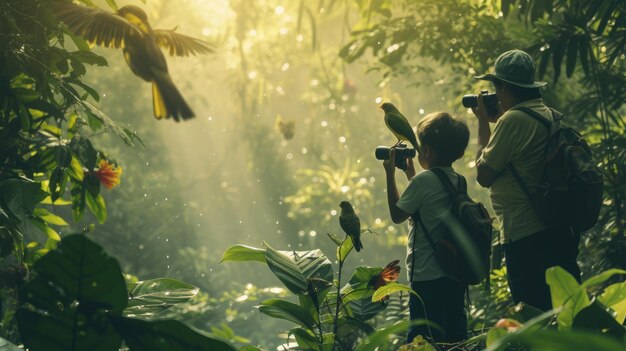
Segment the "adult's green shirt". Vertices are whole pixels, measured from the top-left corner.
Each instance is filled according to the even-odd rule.
[[[512,109],[519,107],[527,107],[539,113],[548,120],[552,120],[552,115],[548,107],[544,105],[541,99],[534,99],[525,101],[514,106],[500,117],[496,123],[488,144],[483,150],[478,162],[485,164],[492,169],[501,173],[492,184],[490,188],[490,196],[493,208],[501,225],[502,237],[505,242],[512,242],[546,229],[546,227],[539,218],[521,187],[507,167],[512,164],[526,184],[530,192],[534,192],[540,179],[549,131],[543,124],[524,112]]]

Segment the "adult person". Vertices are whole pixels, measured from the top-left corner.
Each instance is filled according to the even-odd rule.
[[[495,116],[488,116],[480,93],[477,106],[473,111],[479,122],[478,128],[477,181],[481,186],[489,188],[492,205],[500,223],[507,269],[509,286],[515,303],[523,302],[543,310],[552,309],[551,296],[545,278],[546,269],[553,266],[561,266],[580,281],[580,271],[576,261],[578,253],[579,233],[575,233],[568,227],[549,227],[540,219],[514,172],[522,179],[530,193],[534,192],[540,179],[549,132],[544,124],[518,108],[527,108],[536,112],[549,121],[553,121],[553,113],[543,102],[540,88],[548,84],[534,80],[536,65],[531,56],[520,50],[511,50],[502,54],[496,59],[493,72],[474,78],[492,81],[499,104],[499,113]],[[489,123],[496,123],[492,131]]]

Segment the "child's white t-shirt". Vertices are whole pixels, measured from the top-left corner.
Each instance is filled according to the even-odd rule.
[[[412,178],[396,205],[407,214],[414,214],[418,209],[421,218],[432,239],[435,243],[443,236],[443,226],[440,225],[446,215],[450,215],[450,211],[452,204],[452,197],[436,174],[430,171],[422,171]],[[431,245],[422,229],[421,225],[410,220],[409,225],[410,230],[406,257],[407,277],[410,273],[413,262],[415,266],[412,279],[408,277],[410,281],[424,281],[437,279],[446,276],[436,259]],[[438,167],[446,173],[455,187],[458,183],[458,177],[452,167]],[[414,250],[412,245],[415,239]]]

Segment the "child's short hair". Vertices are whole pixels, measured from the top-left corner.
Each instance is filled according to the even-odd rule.
[[[440,162],[444,164],[451,164],[462,156],[469,142],[469,130],[467,124],[462,120],[452,117],[449,113],[443,112],[436,112],[428,115],[421,119],[417,124],[417,136],[421,144],[428,145],[436,154]]]

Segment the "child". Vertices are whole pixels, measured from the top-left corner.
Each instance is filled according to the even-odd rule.
[[[465,122],[455,118],[444,112],[429,114],[417,123],[417,137],[421,146],[418,155],[418,162],[424,170],[416,175],[413,160],[409,158],[405,173],[410,182],[400,198],[395,179],[395,149],[390,150],[390,158],[383,163],[386,172],[388,201],[392,221],[398,225],[418,212],[422,223],[411,223],[408,243],[406,264],[412,289],[416,291],[420,298],[411,295],[409,304],[411,320],[420,319],[427,319],[440,327],[441,331],[433,326],[420,325],[414,326],[408,332],[407,343],[411,342],[415,336],[421,335],[436,342],[456,342],[466,339],[467,321],[464,306],[465,285],[446,275],[436,260],[432,246],[423,230],[424,226],[434,243],[442,237],[441,217],[451,208],[452,198],[442,182],[431,169],[437,167],[444,171],[453,184],[458,184],[459,175],[455,173],[451,166],[453,162],[462,157],[469,141],[469,130]]]

